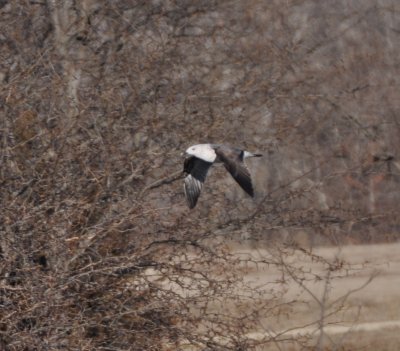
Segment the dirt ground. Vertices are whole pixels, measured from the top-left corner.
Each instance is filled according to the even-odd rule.
[[[286,301],[296,301],[287,310],[275,317],[268,316],[262,322],[259,329],[248,335],[252,339],[261,340],[266,336],[284,333],[285,337],[300,337],[305,335],[312,336],[316,346],[320,335],[319,321],[324,314],[323,343],[319,349],[354,350],[400,350],[400,243],[390,244],[350,246],[338,248],[316,248],[312,252],[330,262],[344,262],[349,272],[335,277],[331,273],[330,280],[306,279],[300,283],[290,279],[285,279],[286,292],[282,299]],[[282,272],[272,266],[262,267],[250,267],[245,274],[246,281],[253,286],[267,286],[282,279]],[[290,257],[291,263],[317,276],[326,277],[327,272],[321,262],[314,261],[299,252]],[[271,257],[270,250],[244,248],[236,246],[233,250],[240,256],[257,258]],[[260,346],[260,350],[295,350],[300,348],[291,343],[285,343],[279,346],[271,344]]]

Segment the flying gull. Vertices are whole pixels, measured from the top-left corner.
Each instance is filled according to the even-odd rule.
[[[263,155],[253,153],[240,149],[218,144],[198,144],[190,147],[186,150],[186,154],[190,156],[185,159],[183,172],[187,174],[184,180],[184,189],[187,202],[190,209],[195,207],[208,171],[212,164],[222,162],[227,170],[246,193],[253,197],[255,197],[250,174],[243,160],[249,157],[260,157]]]

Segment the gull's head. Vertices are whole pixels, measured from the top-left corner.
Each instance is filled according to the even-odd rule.
[[[193,146],[189,147],[188,150],[187,148],[185,152],[188,156],[189,155],[195,156],[198,151],[198,147],[196,146]]]
[[[186,155],[193,156],[197,158],[201,159],[204,161],[213,163],[216,159],[216,154],[211,144],[196,144],[198,145],[193,145],[191,146],[185,151]]]

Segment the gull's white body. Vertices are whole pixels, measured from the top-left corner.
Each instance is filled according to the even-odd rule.
[[[218,162],[216,153],[214,148],[219,146],[220,145],[208,144],[198,144],[190,147],[186,150],[186,154],[194,156],[203,160],[207,162],[211,162],[212,163],[217,161]],[[243,158],[253,157],[256,155],[252,153],[247,151],[244,151]]]

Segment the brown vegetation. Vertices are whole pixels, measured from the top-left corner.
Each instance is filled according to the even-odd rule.
[[[330,284],[353,267],[345,262],[325,260],[295,242],[306,234],[308,245],[383,242],[398,239],[400,130],[398,89],[400,48],[398,42],[400,8],[395,1],[299,1],[180,1],[71,1],[0,1],[0,185],[0,347],[7,350],[158,350],[162,349],[245,350],[268,344],[279,349],[289,339],[302,347],[324,348],[322,341],[271,334],[260,342],[247,337],[263,319],[281,314],[294,300],[284,299],[286,279],[298,281],[321,279]],[[208,141],[239,145],[265,154],[263,161],[250,163],[258,191],[255,202],[245,196],[219,168],[214,170],[194,212],[187,210],[178,173],[182,166],[181,152],[192,143]],[[281,278],[265,287],[249,286],[243,278],[243,266],[268,265],[281,272]],[[232,252],[227,242],[246,238],[255,247],[271,247],[271,255],[244,258]],[[315,274],[290,262],[295,252],[302,252],[311,259],[324,261],[324,270]],[[316,299],[324,306],[323,296]]]

